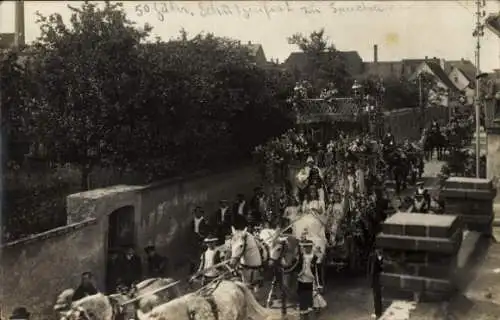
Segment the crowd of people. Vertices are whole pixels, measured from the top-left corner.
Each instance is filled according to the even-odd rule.
[[[367,135],[359,136],[342,134],[336,139],[323,143],[310,143],[303,134],[297,138],[302,141],[302,147],[296,153],[297,157],[305,156],[305,165],[294,173],[295,181],[287,181],[277,188],[267,189],[263,186],[256,186],[250,198],[239,192],[233,202],[222,198],[216,211],[208,214],[201,205],[194,208],[191,226],[192,251],[199,260],[194,260],[190,271],[196,276],[200,276],[204,284],[217,277],[220,269],[212,268],[224,259],[223,247],[232,232],[232,228],[249,230],[264,239],[266,233],[279,227],[284,228],[311,211],[325,217],[327,222],[326,237],[333,252],[333,259],[351,259],[355,258],[371,265],[371,269],[377,270],[377,255],[373,245],[381,223],[393,209],[385,180],[390,176],[384,151],[396,149],[407,154],[418,153],[418,146],[407,141],[398,145],[393,136],[389,133],[381,139],[377,140]],[[106,288],[109,293],[126,293],[137,283],[148,278],[171,276],[172,267],[168,258],[157,253],[154,244],[144,247],[145,262],[133,247],[124,248],[124,255],[114,251],[109,256]],[[314,265],[316,260],[314,244],[305,235],[301,240],[300,272],[297,279],[299,300],[303,302],[300,309],[310,309],[312,302],[311,285],[318,276]],[[81,282],[74,292],[73,301],[99,291],[90,272],[84,272],[81,277]],[[417,184],[417,191],[414,196],[413,210],[424,212],[430,207],[429,195],[422,184]],[[381,306],[376,305],[377,314]]]

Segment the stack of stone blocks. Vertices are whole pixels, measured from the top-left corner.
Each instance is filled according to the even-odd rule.
[[[457,216],[398,212],[389,218],[383,223],[382,232],[377,235],[376,242],[377,249],[381,249],[383,257],[383,270],[380,276],[383,296],[385,301],[400,300],[412,300],[416,298],[422,301],[440,301],[446,299],[456,291],[457,285],[455,279],[458,252],[462,241],[463,229],[461,218]]]
[[[445,201],[445,213],[461,216],[466,228],[471,231],[476,231],[486,235],[491,235],[494,218],[493,203],[496,196],[496,190],[491,179],[483,179],[459,177],[452,177],[447,179],[440,193],[440,198]]]

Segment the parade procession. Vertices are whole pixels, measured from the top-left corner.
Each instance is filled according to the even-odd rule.
[[[14,33],[0,31],[0,105],[2,109],[2,199],[0,231],[0,320],[369,320],[469,320],[475,317],[399,316],[397,309],[415,309],[420,302],[439,303],[440,310],[448,310],[448,302],[472,282],[472,272],[493,277],[484,281],[493,292],[499,267],[473,268],[469,261],[493,262],[475,257],[479,246],[494,239],[496,183],[500,166],[494,155],[500,144],[500,69],[494,74],[482,73],[461,48],[445,51],[443,40],[430,45],[429,36],[407,33],[424,26],[407,19],[422,8],[404,8],[378,0],[369,3],[297,1],[229,2],[209,1],[119,2],[99,1],[42,6],[34,1],[0,1],[0,20],[13,14]],[[373,24],[385,25],[390,17],[402,18],[401,33],[377,30]],[[406,41],[415,44],[415,59],[398,49]],[[432,30],[444,39],[452,39],[444,24]],[[463,297],[488,296],[491,301],[500,295],[475,293]],[[460,49],[465,58],[453,56]]]
[[[189,250],[199,253],[199,259],[190,267],[193,272],[187,279],[166,278],[168,260],[156,253],[154,245],[146,246],[148,273],[133,267],[133,257],[137,257],[133,250],[128,251],[118,268],[117,275],[108,294],[98,293],[88,272],[82,275],[82,284],[75,291],[68,289],[59,295],[55,308],[61,319],[114,319],[119,316],[138,319],[219,319],[223,320],[270,319],[273,310],[280,310],[282,316],[297,309],[300,320],[317,319],[327,304],[323,296],[335,283],[335,277],[362,277],[368,274],[373,287],[374,303],[373,314],[378,318],[383,310],[377,275],[381,269],[381,262],[375,248],[375,237],[380,230],[382,222],[396,212],[441,213],[443,209],[439,198],[426,189],[423,178],[426,162],[446,157],[455,150],[462,150],[471,140],[471,123],[467,117],[457,115],[441,126],[437,121],[428,124],[419,140],[397,142],[391,131],[377,133],[367,128],[359,130],[359,117],[351,119],[351,131],[334,131],[333,136],[312,136],[307,125],[292,129],[255,149],[254,155],[262,176],[262,184],[255,187],[250,201],[244,194],[238,194],[234,204],[222,198],[215,213],[208,216],[200,205],[194,209],[192,228],[194,239]],[[334,128],[344,126],[334,119],[327,125]],[[442,143],[447,133],[457,141]],[[292,103],[310,103],[306,97]],[[298,83],[294,92],[299,92],[302,84]],[[144,280],[143,273],[153,277]],[[336,104],[334,98],[327,103]]]

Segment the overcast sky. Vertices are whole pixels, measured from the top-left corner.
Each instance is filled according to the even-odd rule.
[[[449,60],[464,58],[474,61],[474,53],[475,41],[472,35],[474,24],[474,1],[447,1],[288,1],[189,1],[140,2],[132,1],[124,2],[124,6],[131,19],[140,24],[149,23],[154,27],[153,33],[166,40],[177,35],[179,30],[184,27],[191,36],[203,31],[219,35],[262,44],[267,58],[278,58],[281,62],[293,51],[297,50],[294,46],[287,44],[286,37],[297,32],[306,33],[324,27],[327,35],[339,50],[357,50],[364,61],[373,61],[373,44],[379,44],[379,61],[399,60],[406,58],[440,57]],[[67,20],[69,16],[68,1],[25,1],[26,41],[34,40],[39,34],[38,26],[34,22],[35,12],[39,11],[44,14],[58,12]],[[481,69],[486,72],[500,67],[500,40],[486,29],[482,40]],[[0,7],[0,32],[10,32],[14,30],[14,4],[10,1],[5,1]],[[499,1],[487,0],[487,14],[500,10]],[[80,2],[72,1],[72,6],[78,6]]]

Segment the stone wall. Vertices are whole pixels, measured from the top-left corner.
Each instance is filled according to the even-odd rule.
[[[191,252],[187,251],[185,245],[190,233],[189,227],[192,220],[192,211],[196,205],[202,206],[209,217],[213,216],[217,208],[219,200],[225,199],[231,202],[235,199],[237,193],[244,193],[247,197],[247,201],[252,196],[253,188],[260,184],[260,178],[254,167],[244,167],[226,172],[210,175],[202,175],[191,179],[168,181],[151,186],[141,191],[141,214],[138,235],[139,235],[138,244],[142,247],[149,242],[155,243],[161,253],[167,254],[174,264],[178,264],[184,262]]]
[[[53,305],[58,294],[68,288],[77,286],[80,280],[80,274],[85,271],[90,271],[95,274],[98,285],[102,288],[104,277],[105,256],[104,235],[101,224],[94,218],[80,223],[59,228],[18,241],[3,245],[1,249],[1,282],[0,299],[1,311],[0,318],[7,319],[14,307],[26,306],[33,315],[32,319],[46,319],[51,317]]]
[[[187,177],[174,179],[145,186],[127,186],[121,185],[74,194],[67,197],[68,225],[29,238],[6,244],[2,248],[2,266],[0,300],[2,319],[6,318],[15,306],[26,306],[33,315],[33,320],[51,318],[52,308],[58,294],[68,288],[77,288],[81,272],[91,271],[95,274],[99,288],[104,288],[105,272],[105,260],[107,253],[107,241],[109,224],[108,217],[113,211],[126,207],[132,207],[135,218],[135,244],[139,254],[143,253],[142,248],[149,242],[155,243],[159,252],[169,257],[175,268],[185,263],[193,252],[187,240],[189,235],[193,208],[198,205],[202,206],[209,216],[214,214],[220,199],[234,200],[237,193],[243,193],[250,197],[254,187],[260,183],[260,178],[254,167],[246,166],[220,173],[202,173]]]

